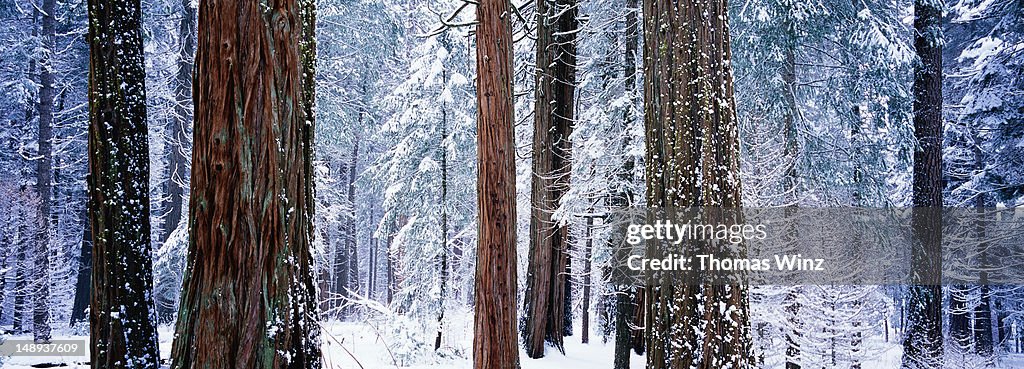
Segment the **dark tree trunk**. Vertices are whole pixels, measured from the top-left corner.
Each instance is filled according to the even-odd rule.
[[[312,166],[314,119],[305,115],[314,107],[309,80],[312,50],[309,45],[314,7],[308,0],[277,2],[269,5],[251,1],[226,0],[200,3],[194,92],[195,118],[189,211],[190,239],[188,260],[171,356],[171,368],[320,368],[321,360],[313,263],[310,251],[313,223]]]
[[[991,364],[994,349],[992,315],[992,291],[989,285],[987,269],[991,262],[988,253],[988,243],[978,244],[978,258],[980,266],[979,277],[979,302],[974,309],[974,325],[973,336],[975,344],[974,348],[976,353],[987,361],[986,364]],[[975,170],[981,171],[985,169],[987,158],[980,145],[974,145],[973,153],[975,158]],[[982,192],[977,196],[975,205],[979,213],[985,213],[985,208],[992,207],[988,193]],[[979,223],[976,229],[978,240],[985,240],[985,225]]]
[[[377,237],[373,236],[373,232],[371,232],[370,243],[370,249],[368,257],[368,265],[367,282],[366,297],[371,300],[374,298],[374,294],[376,289],[379,254],[378,246],[379,242]],[[377,220],[375,210],[376,203],[371,202],[370,215],[370,221],[376,224]]]
[[[38,134],[37,189],[39,196],[39,213],[38,242],[33,254],[34,259],[33,280],[36,289],[33,292],[33,337],[36,342],[49,342],[51,335],[49,321],[49,251],[51,220],[52,178],[53,170],[52,163],[53,109],[55,92],[52,65],[52,55],[55,51],[56,0],[43,0],[41,11],[41,36],[44,49],[39,69]]]
[[[28,276],[26,272],[27,264],[27,249],[31,243],[31,237],[29,237],[24,225],[20,225],[16,232],[16,239],[18,242],[14,245],[17,248],[15,272],[15,285],[12,320],[12,331],[16,334],[20,334],[25,332],[25,320],[26,300],[28,281]]]
[[[615,320],[614,324],[615,334],[615,347],[613,364],[613,368],[618,369],[628,369],[630,366],[630,354],[633,347],[633,330],[631,326],[633,322],[634,308],[634,292],[628,289],[620,289],[615,296],[615,308],[616,312],[614,316]]]
[[[593,240],[592,230],[594,221],[592,216],[587,216],[585,235],[586,239],[583,260],[582,274],[583,278],[582,285],[581,332],[581,341],[584,345],[589,343],[590,327],[590,318],[592,271],[592,259]]]
[[[90,318],[91,359],[93,368],[157,368],[159,359],[154,314],[150,224],[148,128],[146,124],[145,73],[143,55],[141,1],[90,0],[88,5],[90,53],[89,199],[93,240],[93,270]]]
[[[195,48],[195,32],[196,12],[190,0],[183,0],[180,4],[182,8],[178,31],[179,43],[179,50],[176,75],[174,82],[175,104],[174,116],[168,121],[167,134],[167,155],[168,153],[166,216],[161,241],[165,242],[178,226],[182,217],[187,182],[189,161],[185,154],[187,149],[188,137],[192,124],[192,73]],[[158,316],[162,323],[167,323],[172,320],[174,301],[166,301],[160,296],[157,304]]]
[[[785,173],[784,183],[785,189],[790,195],[786,198],[790,200],[786,211],[787,215],[792,215],[793,209],[799,199],[798,188],[797,163],[798,147],[796,121],[797,110],[796,99],[796,34],[792,20],[787,19],[783,26],[787,36],[784,48],[784,62],[782,71],[784,106],[783,120],[785,135],[784,157],[791,161]],[[787,319],[791,329],[787,329],[785,333],[786,349],[785,354],[786,360],[785,369],[801,369],[799,362],[800,350],[799,338],[802,334],[802,329],[799,317],[801,307],[796,295],[797,291],[790,291],[786,296],[785,302],[786,306],[785,310]],[[792,242],[796,242],[798,236],[794,228],[790,232]],[[799,289],[795,285],[790,289]]]
[[[75,288],[75,296],[70,319],[70,325],[73,327],[80,323],[87,322],[87,314],[91,298],[92,257],[93,251],[92,228],[90,221],[91,217],[88,215],[91,210],[91,205],[88,201],[83,212],[83,235],[80,249],[80,253],[78,267],[78,271]],[[87,176],[87,183],[91,182],[91,176]]]
[[[348,219],[343,219],[338,233],[340,237],[334,249],[334,281],[330,305],[333,319],[341,320],[346,319],[344,309],[345,301],[348,297],[348,292],[349,278],[351,274],[349,270],[349,259],[351,255],[348,248],[348,239],[350,233]],[[341,172],[341,180],[346,183],[351,176],[349,172],[355,169],[352,165],[347,165]]]
[[[477,192],[478,196],[479,228],[474,295],[474,325],[473,360],[475,369],[519,369],[519,353],[516,334],[517,292],[515,156],[513,117],[511,9],[508,0],[482,0],[476,8],[477,25],[476,29],[478,166]]]
[[[443,143],[439,150],[441,170],[440,203],[440,217],[441,227],[440,231],[441,237],[439,259],[441,285],[440,286],[439,303],[438,326],[435,339],[434,349],[437,350],[442,346],[442,336],[444,328],[444,322],[445,304],[449,282],[448,237],[448,213],[447,208],[448,186],[448,162],[447,149]],[[447,112],[445,103],[442,101],[442,117],[440,127],[440,138],[439,142],[444,143],[447,139]],[[442,69],[442,85],[447,87],[447,71]]]
[[[739,147],[733,89],[727,7],[724,0],[705,1],[644,0],[644,80],[646,143],[647,203],[651,208],[716,207],[732,208],[740,206]],[[738,285],[693,285],[689,283],[671,283],[666,278],[647,292],[647,364],[653,368],[744,368],[752,365],[748,310],[747,287]],[[705,251],[729,254],[717,244],[693,245]],[[737,219],[706,219],[713,223],[735,222]]]
[[[943,355],[942,328],[942,290],[938,279],[941,272],[941,223],[939,219],[942,202],[943,177],[942,168],[942,124],[941,111],[942,93],[941,78],[942,62],[941,5],[931,0],[914,0],[914,26],[915,34],[914,44],[919,63],[915,65],[913,87],[914,102],[913,111],[914,130],[918,145],[913,162],[913,204],[915,211],[912,217],[912,224],[915,243],[912,253],[912,268],[915,272],[913,283],[909,290],[908,323],[903,345],[904,353],[902,364],[904,368],[939,368]]]
[[[396,281],[394,261],[391,253],[391,249],[393,245],[394,235],[389,235],[387,239],[387,243],[384,251],[385,255],[385,267],[386,287],[385,285],[386,293],[386,303],[390,304],[392,302],[396,288],[397,280]],[[400,229],[400,225],[399,227],[395,229]]]
[[[568,188],[571,162],[572,143],[570,139],[574,123],[575,69],[575,32],[577,25],[575,0],[537,0],[536,80],[533,149],[533,167],[531,201],[529,264],[524,299],[524,314],[521,332],[526,354],[532,358],[544,357],[545,340],[564,354],[563,336],[565,332],[566,268],[568,264],[568,227],[552,219],[553,214],[559,205],[561,198]]]
[[[356,225],[357,210],[356,195],[356,186],[355,184],[358,173],[359,150],[360,140],[357,136],[353,147],[348,180],[348,201],[351,207],[351,212],[346,221],[347,225],[346,246],[348,264],[346,270],[348,274],[348,281],[344,288],[348,289],[344,295],[347,296],[353,293],[359,294],[359,263],[357,243],[358,231]],[[348,316],[352,313],[350,309],[344,308],[343,316]],[[362,124],[362,115],[366,113],[360,113],[360,127]],[[362,92],[366,93],[365,86]],[[344,304],[345,300],[340,303]]]
[[[972,338],[972,334],[970,324],[970,311],[967,305],[967,301],[969,290],[967,285],[958,284],[950,287],[949,292],[949,296],[950,300],[949,305],[949,332],[950,338],[956,349],[965,350],[969,348]]]
[[[614,327],[615,347],[613,365],[613,369],[628,369],[630,365],[630,351],[634,349],[636,332],[633,327],[636,314],[636,300],[638,292],[636,287],[623,285],[615,286],[614,305]],[[629,97],[630,107],[623,114],[623,121],[622,132],[626,135],[622,145],[624,150],[630,142],[627,132],[634,121],[631,110],[637,94],[636,87],[636,59],[638,51],[639,29],[639,5],[638,0],[626,0],[624,44],[625,48],[624,63],[624,90]],[[609,198],[609,206],[614,210],[624,209],[631,204],[633,196],[628,186],[624,186]],[[626,158],[619,174],[619,182],[628,183],[632,181],[632,173],[636,165],[632,158]],[[610,244],[609,247],[622,249],[620,245]],[[620,265],[626,255],[619,255]],[[624,234],[625,229],[619,229],[620,234]]]

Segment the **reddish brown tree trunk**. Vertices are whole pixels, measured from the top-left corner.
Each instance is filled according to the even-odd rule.
[[[645,104],[647,203],[653,208],[710,207],[732,208],[740,206],[739,147],[733,90],[727,5],[725,0],[698,1],[686,0],[644,0],[644,88]],[[744,368],[751,365],[747,291],[746,286],[676,283],[664,279],[647,291],[647,365],[653,368]],[[695,245],[698,251],[724,254],[720,244]],[[737,221],[733,219],[710,218],[703,220],[712,224]]]
[[[509,0],[482,0],[477,8],[476,42],[477,46],[478,158],[478,195],[479,231],[475,283],[473,360],[475,369],[515,369],[519,367],[517,337],[515,328],[517,307],[515,183],[515,159],[512,81],[512,40],[510,24],[511,12]]]
[[[303,1],[285,0],[269,4],[239,0],[200,2],[196,72],[194,83],[195,121],[190,206],[190,234],[189,255],[172,354],[172,368],[320,368],[320,357],[314,275],[311,254],[313,209],[311,160],[313,125],[310,79],[312,62],[308,39],[313,34],[309,28],[313,5]]]
[[[564,353],[563,336],[567,323],[565,318],[566,282],[568,259],[568,226],[558,224],[552,217],[569,185],[572,143],[570,137],[573,129],[575,85],[575,31],[577,27],[575,0],[537,0],[536,82],[534,123],[529,266],[524,305],[524,321],[521,332],[527,355],[532,358],[544,357],[545,340]]]

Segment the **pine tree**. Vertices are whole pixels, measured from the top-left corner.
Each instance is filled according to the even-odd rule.
[[[36,185],[40,197],[39,210],[38,244],[33,253],[34,257],[33,280],[36,287],[33,296],[33,337],[36,342],[49,342],[51,335],[49,322],[50,316],[49,300],[50,296],[49,256],[51,239],[51,229],[54,222],[52,218],[51,209],[53,170],[53,112],[55,89],[55,80],[52,67],[54,47],[56,36],[56,0],[44,0],[36,12],[41,18],[41,38],[43,50],[40,62],[38,102],[38,153]]]
[[[519,360],[516,330],[517,282],[516,272],[515,158],[512,80],[512,43],[509,0],[482,0],[477,7],[476,43],[477,47],[478,161],[478,188],[479,230],[475,282],[473,362],[476,369],[519,369]]]
[[[312,73],[311,21],[313,5],[301,1],[279,3],[271,10],[258,3],[243,1],[200,2],[196,70],[194,83],[195,127],[190,196],[190,236],[188,262],[171,356],[171,368],[319,368],[321,364],[317,306],[311,253],[313,210],[311,161],[313,144],[313,120],[305,114],[312,109],[312,87],[302,73]]]
[[[644,0],[644,97],[645,102],[647,203],[650,208],[713,207],[740,207],[739,146],[734,100],[727,9],[725,1]],[[747,287],[739,285],[696,285],[692,282],[674,285],[669,280],[657,281],[650,294],[646,323],[648,367],[699,368],[741,368],[751,366]],[[721,245],[707,244],[696,249],[713,250]]]

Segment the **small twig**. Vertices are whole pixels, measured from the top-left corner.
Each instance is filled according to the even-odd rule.
[[[317,319],[308,313],[306,313],[307,317],[311,319],[325,331],[327,336],[329,337],[339,345],[356,363],[360,369],[366,369],[357,358],[336,338],[333,335],[329,334],[329,330]]]

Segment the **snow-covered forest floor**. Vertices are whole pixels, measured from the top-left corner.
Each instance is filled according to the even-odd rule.
[[[470,331],[449,330],[457,342],[442,351],[463,353],[460,355],[429,355],[405,361],[394,353],[393,341],[397,337],[382,337],[377,334],[384,328],[369,322],[346,322],[330,321],[321,332],[325,369],[356,368],[370,369],[379,368],[471,368],[472,364],[469,354],[472,346],[472,336]],[[592,335],[590,344],[581,344],[579,337],[569,337],[566,341],[566,355],[553,354],[541,359],[524,359],[521,363],[523,369],[573,368],[579,369],[605,367],[612,361],[614,342],[602,343],[600,336]],[[33,365],[48,364],[71,368],[89,368],[88,356],[80,357],[16,357],[4,358],[0,367],[7,369],[31,369]],[[165,367],[171,350],[173,331],[172,326],[161,326],[159,330],[160,354]],[[56,333],[54,339],[88,340],[88,336],[76,335],[64,335]],[[644,368],[644,357],[633,354],[630,367]],[[15,340],[31,340],[31,334],[6,337]],[[471,322],[471,317],[463,317],[460,321]]]
[[[472,368],[470,353],[472,347],[471,316],[463,313],[450,321],[449,342],[440,350],[441,354],[426,353],[418,357],[403,357],[398,346],[402,337],[387,333],[387,323],[370,321],[326,322],[321,332],[324,369],[344,368],[379,369],[390,368],[436,368],[441,369]],[[590,344],[582,344],[579,335],[567,337],[565,343],[566,355],[559,354],[553,348],[548,348],[549,355],[540,359],[529,359],[521,352],[521,369],[554,369],[559,368],[578,369],[607,367],[613,359],[614,342],[602,342],[600,335],[591,333]],[[88,368],[88,356],[78,357],[3,357],[1,367],[7,369],[25,369],[54,366],[72,368]],[[902,348],[897,342],[880,342],[876,340],[868,344],[874,347],[868,351],[877,353],[863,361],[862,369],[893,369],[900,368]],[[162,360],[165,369],[172,344],[173,327],[164,325],[159,328],[159,346]],[[995,368],[1024,368],[1024,354],[1012,354],[1001,357]],[[948,358],[947,368],[967,369],[984,367],[976,362]],[[55,332],[54,339],[88,340],[88,336]],[[645,368],[644,356],[632,354],[630,368]],[[11,340],[31,340],[31,334],[7,336]],[[781,367],[785,364],[779,360],[773,366],[770,358],[765,361],[766,367]],[[573,331],[579,332],[578,324]]]
[[[396,337],[382,337],[377,334],[381,329],[368,322],[346,322],[330,321],[322,332],[322,346],[324,354],[324,365],[325,369],[344,368],[380,369],[389,368],[436,368],[441,369],[472,368],[471,358],[467,355],[448,357],[429,355],[413,362],[403,362],[393,354],[390,340]],[[559,368],[580,369],[605,367],[613,360],[614,342],[603,343],[598,335],[592,334],[590,344],[582,344],[578,336],[566,337],[566,356],[555,353],[541,359],[529,359],[522,355],[522,369],[552,369]],[[42,363],[71,368],[89,368],[87,357],[5,357],[0,367],[10,369],[29,369]],[[863,362],[863,369],[899,369],[902,350],[898,343],[877,343],[880,354]],[[171,326],[161,326],[159,331],[161,359],[166,364],[170,352],[173,330]],[[468,353],[472,345],[472,335],[467,331],[449,331],[457,335],[458,341],[448,352],[457,351]],[[1024,355],[1014,354],[1005,357],[997,364],[997,368],[1024,368]],[[644,357],[633,354],[631,358],[631,368],[644,368]],[[77,339],[88,340],[88,336],[55,334],[55,339]],[[967,369],[978,367],[970,362],[960,362],[947,367]],[[7,336],[14,340],[26,339],[31,340],[31,335]],[[471,322],[466,316],[459,321]]]

